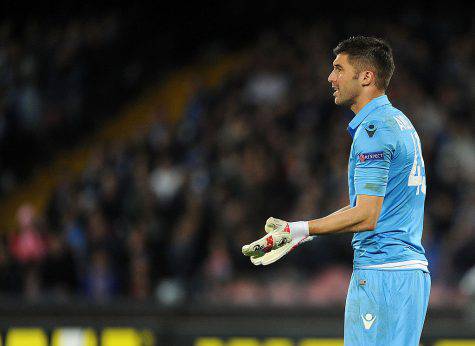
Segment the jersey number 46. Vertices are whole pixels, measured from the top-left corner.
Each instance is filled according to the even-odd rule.
[[[416,194],[417,196],[421,193],[426,194],[426,180],[424,168],[424,161],[422,156],[421,143],[418,135],[415,131],[411,133],[411,137],[414,145],[414,159],[411,171],[409,175],[408,182],[408,186],[413,186],[417,187]]]

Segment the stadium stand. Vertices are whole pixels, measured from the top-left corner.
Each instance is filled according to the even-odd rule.
[[[352,114],[333,106],[327,81],[332,56],[331,48],[341,38],[328,22],[320,21],[309,26],[289,21],[278,30],[265,31],[237,58],[229,60],[223,70],[194,68],[186,75],[177,73],[158,93],[154,90],[117,118],[104,123],[104,130],[96,137],[81,138],[81,145],[62,154],[62,158],[43,170],[31,184],[19,189],[4,212],[15,217],[14,229],[7,222],[0,243],[0,291],[2,295],[38,300],[67,301],[80,298],[98,302],[110,302],[122,297],[140,300],[156,300],[162,305],[199,302],[220,305],[226,304],[253,305],[267,303],[278,305],[306,304],[324,306],[343,303],[351,268],[352,255],[349,236],[319,238],[281,263],[258,273],[240,253],[241,245],[255,238],[267,217],[273,215],[292,220],[306,219],[324,214],[347,204],[346,177],[346,157],[350,141],[345,128]],[[433,280],[432,306],[464,306],[475,289],[473,284],[475,208],[474,84],[472,79],[474,55],[473,26],[468,32],[436,23],[400,21],[372,23],[382,29],[379,36],[388,37],[396,52],[397,71],[389,92],[390,99],[410,116],[420,131],[428,172],[428,197],[424,240]],[[20,126],[38,126],[36,106],[26,107],[23,98],[54,104],[48,97],[33,96],[39,91],[26,60],[26,86],[19,94],[15,83],[3,85],[11,103],[21,106],[15,119],[26,119]],[[74,95],[72,103],[63,93],[66,81],[59,79],[50,87],[60,92],[52,97],[70,108],[81,103],[81,96]],[[114,22],[105,17],[97,43],[104,48],[114,37]],[[14,44],[5,51],[11,59],[28,47]],[[73,22],[66,35],[80,36]],[[55,58],[60,59],[73,48],[63,47]],[[68,64],[80,70],[82,64],[73,59]],[[362,28],[357,20],[347,26]],[[68,110],[63,113],[75,117],[76,112]],[[61,126],[59,131],[69,137]]]

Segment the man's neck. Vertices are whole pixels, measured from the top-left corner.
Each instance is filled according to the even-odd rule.
[[[369,95],[360,95],[357,99],[355,103],[350,107],[352,111],[356,114],[368,103],[375,98],[379,97],[385,94],[384,91],[377,91]]]

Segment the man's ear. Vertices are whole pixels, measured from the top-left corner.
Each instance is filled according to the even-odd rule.
[[[360,74],[360,78],[362,85],[362,86],[366,86],[370,85],[374,80],[375,82],[375,77],[376,77],[374,72],[369,70],[365,70],[367,71],[362,71]]]

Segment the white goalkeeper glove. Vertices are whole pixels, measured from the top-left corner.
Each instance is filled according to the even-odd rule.
[[[260,239],[248,245],[243,245],[242,250],[243,254],[251,257],[251,262],[255,265],[267,265],[273,263],[281,258],[288,253],[292,251],[302,243],[312,240],[315,237],[309,236],[308,222],[289,222],[271,217],[267,221],[265,227],[266,235]]]

